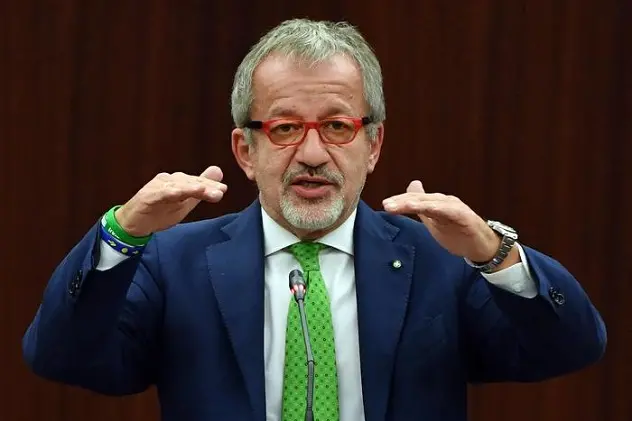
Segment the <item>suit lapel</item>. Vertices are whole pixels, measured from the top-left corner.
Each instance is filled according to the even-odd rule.
[[[362,374],[363,396],[366,420],[373,421],[385,419],[397,344],[406,313],[413,271],[414,247],[408,244],[398,244],[393,241],[400,229],[388,223],[361,201],[358,210],[358,217],[354,231],[356,284],[358,313],[358,323]]]
[[[222,229],[230,237],[227,241],[211,245],[207,250],[207,255],[210,278],[222,317],[226,326],[236,359],[242,373],[255,420],[265,420],[264,357],[263,353],[264,339],[264,266],[263,245],[260,206],[257,200],[236,218]]]

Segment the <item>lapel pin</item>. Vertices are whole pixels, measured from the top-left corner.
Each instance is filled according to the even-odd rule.
[[[392,267],[396,269],[397,269],[401,268],[402,264],[403,263],[399,260],[394,260],[392,263]]]

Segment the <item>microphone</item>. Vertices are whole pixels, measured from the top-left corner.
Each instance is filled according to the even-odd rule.
[[[294,298],[298,305],[302,328],[303,336],[305,344],[306,355],[308,371],[305,421],[313,421],[313,408],[314,378],[314,359],[312,351],[308,328],[304,305],[304,300],[306,292],[306,283],[303,274],[300,270],[296,269],[289,272],[289,286]]]

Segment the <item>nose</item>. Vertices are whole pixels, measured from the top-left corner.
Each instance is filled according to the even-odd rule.
[[[316,129],[309,129],[303,142],[298,147],[294,158],[299,162],[310,167],[318,167],[326,163],[330,160],[330,156],[325,144],[320,140],[320,135]]]

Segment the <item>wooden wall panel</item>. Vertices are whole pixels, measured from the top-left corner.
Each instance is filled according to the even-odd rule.
[[[632,420],[632,402],[623,387],[632,379],[631,282],[632,182],[632,1],[535,1],[484,0],[467,2],[350,0],[311,2],[253,0],[249,3],[191,0],[146,2],[9,0],[0,2],[0,211],[2,278],[0,285],[0,419],[13,421],[154,420],[159,416],[154,391],[119,400],[43,381],[30,374],[21,359],[20,340],[37,307],[50,272],[98,216],[113,203],[123,202],[158,171],[198,172],[211,163],[223,166],[230,193],[219,206],[201,205],[189,218],[211,217],[243,207],[253,199],[256,191],[240,172],[231,155],[229,97],[233,72],[250,45],[264,32],[286,18],[302,16],[353,21],[373,44],[384,69],[388,116],[384,155],[363,196],[374,207],[386,196],[402,191],[412,178],[422,178],[427,189],[458,195],[483,215],[496,217],[519,228],[524,242],[558,258],[577,275],[601,311],[608,325],[609,345],[604,361],[580,373],[537,385],[493,385],[472,389],[471,412],[473,421],[581,420],[622,421]]]

